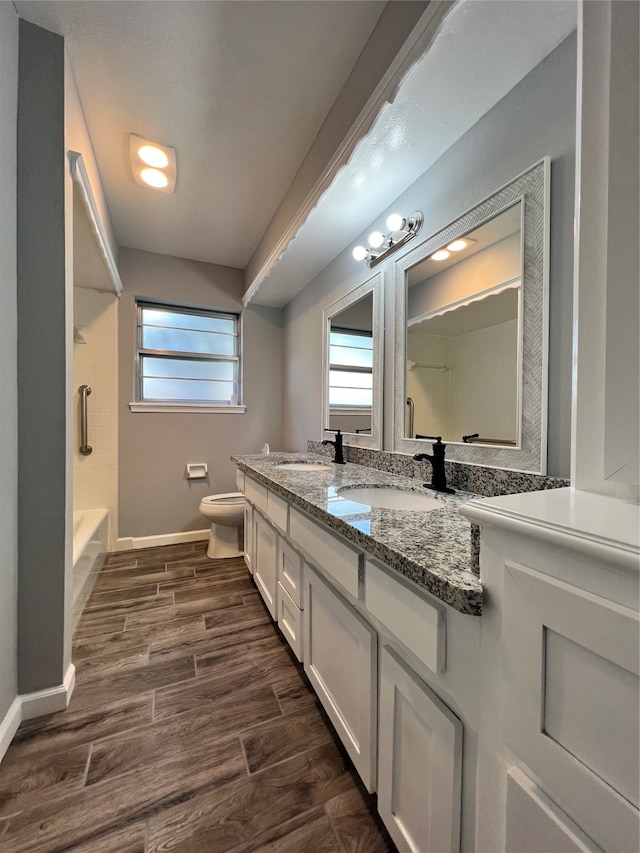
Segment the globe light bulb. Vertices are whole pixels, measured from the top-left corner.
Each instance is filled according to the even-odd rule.
[[[446,259],[450,256],[450,252],[445,249],[437,251],[431,255],[431,259],[437,261],[441,261]]]
[[[377,231],[375,231],[370,234],[368,239],[369,243],[372,248],[378,248],[382,245],[384,241],[384,237],[382,233]]]
[[[368,251],[365,247],[361,245],[357,245],[352,252],[353,257],[356,261],[360,261],[365,259],[368,255]]]
[[[386,221],[387,228],[392,232],[396,232],[402,230],[405,226],[405,219],[401,215],[396,213],[391,213]]]
[[[165,188],[169,183],[167,175],[157,169],[151,168],[146,168],[141,171],[140,176],[143,181],[150,186],[156,188]]]
[[[144,144],[138,150],[138,155],[143,162],[147,165],[158,169],[167,167],[169,159],[164,151],[157,147],[149,144]]]

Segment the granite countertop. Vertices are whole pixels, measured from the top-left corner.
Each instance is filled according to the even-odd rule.
[[[459,491],[452,495],[424,490],[419,481],[354,464],[336,465],[324,457],[300,453],[272,453],[268,455],[236,456],[232,458],[244,472],[330,528],[462,613],[480,615],[482,611],[483,593],[478,573],[478,537],[472,535],[472,524],[458,513],[458,508],[473,498],[472,494]],[[426,512],[380,509],[342,498],[337,492],[342,486],[388,486],[429,495],[441,502],[442,508]],[[328,470],[303,471],[282,469],[281,462],[312,461],[329,465]]]

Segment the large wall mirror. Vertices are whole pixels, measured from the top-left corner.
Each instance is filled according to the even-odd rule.
[[[394,417],[394,450],[413,453],[428,449],[427,436],[442,436],[450,460],[539,473],[546,472],[547,316],[548,267],[548,206],[549,162],[546,158],[396,262],[396,340],[403,345],[396,347]]]
[[[345,436],[344,443],[376,449],[381,449],[382,438],[382,273],[379,273],[323,310],[323,392],[322,431],[340,429]]]

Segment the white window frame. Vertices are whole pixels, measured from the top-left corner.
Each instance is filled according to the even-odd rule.
[[[142,399],[141,357],[145,355],[161,355],[204,360],[216,360],[216,357],[170,350],[154,350],[141,347],[141,324],[142,308],[158,308],[191,315],[216,316],[235,319],[237,339],[236,356],[230,357],[237,362],[237,379],[238,401],[242,400],[242,352],[241,348],[242,316],[240,312],[165,302],[153,299],[139,298],[136,302],[136,319],[134,361],[134,400],[128,405],[132,412],[214,413],[242,414],[247,407],[239,402],[235,404],[191,401],[160,401]]]

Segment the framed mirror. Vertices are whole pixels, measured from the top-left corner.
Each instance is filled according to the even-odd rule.
[[[328,307],[323,310],[323,386],[322,431],[341,429],[346,444],[380,450],[382,443],[382,332],[383,275],[381,271]]]
[[[397,261],[396,265],[396,346],[394,409],[394,449],[402,453],[430,452],[427,436],[442,436],[448,460],[539,473],[546,473],[548,294],[549,161],[547,157]]]

